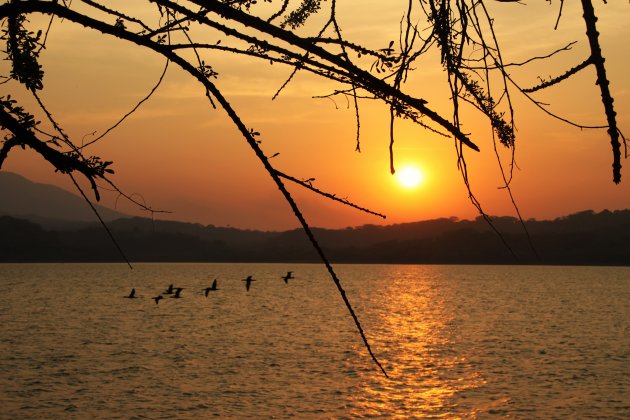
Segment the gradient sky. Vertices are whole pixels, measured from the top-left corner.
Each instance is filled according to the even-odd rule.
[[[389,172],[388,108],[370,101],[361,102],[361,153],[355,152],[355,112],[343,101],[311,98],[331,92],[335,85],[301,73],[275,102],[270,98],[290,73],[289,68],[218,53],[207,60],[219,73],[217,84],[248,126],[260,131],[263,150],[269,155],[281,153],[272,160],[279,170],[299,178],[316,178],[315,186],[387,215],[386,221],[316,196],[296,185],[289,188],[312,226],[336,228],[366,224],[388,224],[442,217],[476,218],[478,212],[471,204],[457,167],[453,142],[402,122],[397,124],[396,167],[412,164],[422,169],[424,180],[417,188],[404,188]],[[238,134],[222,110],[212,110],[199,86],[172,65],[159,92],[132,117],[88,152],[114,162],[114,180],[124,192],[140,194],[151,208],[173,211],[164,218],[208,224],[270,230],[286,229],[298,226],[288,206],[244,140]],[[516,161],[518,165],[512,185],[514,196],[524,218],[552,218],[587,209],[630,209],[630,163],[623,159],[622,184],[612,183],[610,142],[605,130],[582,130],[554,120],[514,93],[517,131]],[[158,79],[164,63],[159,57],[67,22],[56,21],[42,59],[46,73],[42,97],[76,143],[93,131],[102,132],[141,99]],[[505,62],[517,62],[548,53],[575,40],[578,44],[544,64],[511,68],[511,75],[523,86],[535,85],[539,77],[555,76],[586,59],[589,51],[578,2],[566,2],[558,30],[553,30],[560,2],[526,1],[522,4],[489,2]],[[630,135],[630,61],[627,41],[630,37],[630,4],[614,0],[605,5],[595,0],[600,36],[620,128],[626,136]],[[483,152],[467,152],[472,188],[487,213],[495,215],[515,215],[512,204],[502,185],[488,124],[477,113],[466,112],[465,127]],[[391,39],[396,39],[404,2],[365,0],[340,3],[339,20],[348,39],[376,48],[385,48]],[[537,95],[538,100],[551,103],[553,112],[586,125],[606,124],[593,68],[588,68],[564,84]],[[446,116],[452,115],[443,73],[436,55],[422,61],[404,89],[426,99],[431,107]],[[33,181],[54,184],[72,191],[71,181],[30,152],[14,150],[2,169],[22,174]],[[146,214],[106,193],[102,203],[131,214]],[[1,87],[21,98],[20,88],[13,84]]]

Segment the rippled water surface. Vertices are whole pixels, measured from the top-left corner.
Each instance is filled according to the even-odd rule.
[[[370,360],[353,323],[325,269],[318,265],[254,264],[139,264],[131,271],[121,264],[0,265],[0,419],[42,418],[312,418],[630,418],[630,268],[342,265],[336,268],[375,351],[391,378],[385,378]],[[180,299],[164,298],[157,306],[152,299],[171,283],[184,288]],[[202,290],[218,277],[219,290],[204,297]],[[242,280],[251,273],[256,280],[248,293]],[[286,285],[280,277],[290,269],[297,276]],[[140,299],[123,298],[135,287]]]

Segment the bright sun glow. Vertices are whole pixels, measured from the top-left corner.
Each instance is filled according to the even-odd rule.
[[[415,166],[405,166],[396,172],[396,176],[399,183],[404,187],[410,189],[418,187],[422,183],[424,178],[423,174],[419,168]]]

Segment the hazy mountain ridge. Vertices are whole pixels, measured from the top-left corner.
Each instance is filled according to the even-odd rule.
[[[364,263],[448,263],[630,265],[630,210],[593,212],[589,210],[551,220],[526,222],[533,249],[519,221],[512,217],[496,217],[492,219],[508,247],[483,219],[465,220],[446,218],[383,226],[371,225],[342,229],[313,229],[318,241],[333,261]],[[172,221],[162,221],[136,217],[125,217],[108,221],[108,226],[127,257],[132,261],[291,261],[304,262],[319,261],[317,256],[303,231],[299,229],[282,232],[267,232]],[[88,222],[82,217],[75,221],[67,219],[73,212],[65,213],[62,221],[39,214],[24,216],[24,204],[9,206],[2,199],[0,222],[0,262],[53,261],[122,261],[120,254],[102,227],[94,221]],[[35,189],[25,178],[0,172],[0,196],[16,201],[27,193],[14,195],[1,188],[9,178],[13,186],[23,187],[31,193],[43,191],[41,199],[54,195],[58,206],[73,206],[80,198],[64,191],[60,195],[56,187],[37,184]],[[48,209],[52,206],[43,205],[34,209]],[[107,209],[110,218],[117,212]],[[62,200],[72,197],[69,205]]]
[[[33,182],[17,174],[0,171],[0,215],[8,215],[34,221],[44,226],[59,227],[65,227],[76,226],[77,222],[91,222],[95,220],[95,216],[83,198],[55,186]],[[95,206],[104,220],[109,221],[128,216],[114,210],[95,204]]]

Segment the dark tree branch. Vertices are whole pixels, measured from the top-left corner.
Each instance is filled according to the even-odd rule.
[[[224,18],[233,20],[253,29],[284,41],[333,64],[348,72],[361,88],[371,92],[382,98],[393,98],[415,109],[443,127],[458,140],[475,151],[480,150],[469,138],[450,122],[434,111],[427,107],[424,99],[415,98],[403,93],[367,72],[331,53],[309,42],[293,33],[274,26],[256,17],[217,2],[210,2],[206,0],[192,0],[192,2],[213,12]]]
[[[57,170],[63,173],[71,173],[75,171],[82,173],[91,185],[97,201],[100,199],[95,180],[98,178],[105,178],[103,168],[96,168],[83,160],[79,160],[74,155],[63,153],[51,147],[45,142],[37,138],[30,130],[26,128],[6,110],[5,106],[0,106],[0,125],[12,133],[13,137],[4,143],[1,156],[6,157],[10,149],[18,145],[23,147],[27,146],[35,151],[51,164]],[[0,167],[4,161],[0,160]]]
[[[613,155],[613,182],[617,184],[621,182],[621,145],[619,139],[619,131],[617,127],[616,116],[614,109],[612,96],[610,92],[604,61],[598,39],[599,35],[596,25],[597,19],[595,15],[591,0],[582,0],[583,11],[583,15],[586,25],[586,33],[588,38],[591,51],[591,58],[596,69],[597,75],[597,84],[600,88],[602,100],[607,118],[608,126],[608,133],[610,137]]]

